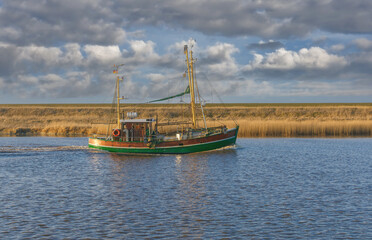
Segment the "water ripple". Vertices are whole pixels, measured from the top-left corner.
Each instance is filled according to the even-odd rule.
[[[236,148],[197,154],[183,155],[130,156],[92,151],[86,148],[87,138],[0,138],[0,178],[1,184],[0,239],[108,239],[141,239],[148,238],[175,239],[179,238],[194,239],[260,239],[264,238],[281,239],[300,239],[304,238],[327,239],[371,239],[371,205],[372,139],[240,139]]]

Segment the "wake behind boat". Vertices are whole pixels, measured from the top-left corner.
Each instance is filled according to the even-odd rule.
[[[158,122],[158,118],[137,118],[137,112],[127,112],[127,118],[124,119],[120,111],[120,101],[124,98],[120,98],[119,83],[123,79],[117,76],[116,81],[116,89],[115,93],[116,105],[116,128],[112,129],[111,133],[104,137],[93,137],[89,138],[89,147],[114,152],[126,153],[153,154],[179,154],[199,152],[213,150],[235,144],[238,132],[239,126],[229,129],[224,125],[216,127],[207,127],[203,107],[195,78],[194,67],[195,60],[192,56],[193,52],[188,50],[188,46],[184,45],[184,51],[186,58],[187,72],[189,85],[184,92],[176,95],[149,102],[154,102],[161,101],[190,94],[190,106],[192,118],[190,122],[172,123],[170,121],[162,123]],[[172,132],[165,132],[159,131],[159,127],[174,124],[182,127]],[[196,106],[200,106],[204,126],[199,128],[196,116]],[[114,74],[118,74],[118,69],[123,65],[118,65],[114,67]],[[196,93],[198,96],[199,102],[196,102]]]

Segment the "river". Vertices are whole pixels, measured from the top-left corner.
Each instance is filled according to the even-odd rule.
[[[371,239],[372,193],[372,138],[331,139],[307,138],[238,139],[236,147],[210,152],[186,155],[129,156],[108,153],[86,148],[88,138],[13,137],[1,137],[0,142],[0,204],[0,239],[23,239],[27,238],[42,239],[105,239],[109,238],[126,239],[162,238],[167,239],[185,238],[190,239],[271,239],[297,239],[302,238],[325,239]]]

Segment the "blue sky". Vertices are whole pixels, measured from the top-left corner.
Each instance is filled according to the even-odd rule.
[[[226,102],[372,102],[372,13],[372,2],[368,0],[270,0],[190,1],[92,0],[41,1],[37,0],[0,0],[0,103],[111,103],[115,77],[112,73],[112,64],[125,63],[120,73],[125,79],[121,90],[129,102],[142,102],[171,95],[184,90],[188,82],[181,76],[186,69],[183,51],[183,44],[193,44],[194,55],[197,59],[197,78],[204,99],[208,102],[217,102],[216,93]]]

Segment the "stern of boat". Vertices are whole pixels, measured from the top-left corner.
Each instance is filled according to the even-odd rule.
[[[88,143],[89,147],[97,147],[101,145],[100,142],[101,144],[101,139],[96,137],[89,137],[89,139]]]

